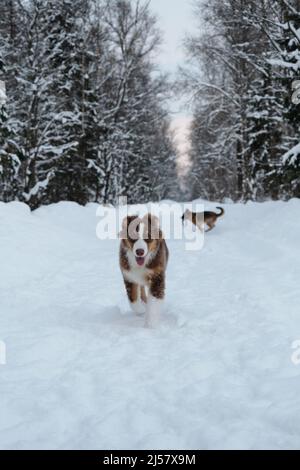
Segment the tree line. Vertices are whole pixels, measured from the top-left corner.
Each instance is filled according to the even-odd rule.
[[[7,98],[0,90],[0,201],[21,200],[33,207],[69,199],[84,204],[90,201],[109,204],[116,204],[119,197],[127,196],[129,203],[155,201],[166,198],[179,199],[181,195],[176,160],[177,150],[170,133],[170,118],[167,104],[172,86],[167,77],[158,70],[155,61],[162,40],[157,21],[151,10],[151,2],[146,0],[2,0],[0,20],[0,81],[5,84]],[[202,197],[209,200],[242,200],[287,199],[300,196],[300,0],[194,0],[197,31],[185,39],[187,65],[180,70],[177,91],[183,90],[189,100],[193,115],[190,136],[190,154],[191,170],[184,181],[185,197],[191,199]]]
[[[191,128],[191,154],[192,170],[188,176],[189,198],[203,197],[209,200],[225,199],[242,200],[288,199],[292,197],[300,197],[300,107],[299,91],[300,79],[300,0],[195,0],[195,11],[198,27],[197,31],[186,38],[185,45],[189,65],[181,70],[181,85],[188,91],[193,113]]]
[[[176,166],[176,154],[169,130],[169,119],[166,104],[170,87],[165,76],[157,70],[154,57],[162,40],[155,16],[151,12],[148,2],[137,0],[2,0],[0,20],[0,81],[5,82],[7,99],[0,104],[0,199],[4,201],[20,200],[29,204],[32,208],[62,200],[69,200],[84,204],[91,201],[115,204],[119,197],[127,196],[130,203],[174,197],[179,193]]]

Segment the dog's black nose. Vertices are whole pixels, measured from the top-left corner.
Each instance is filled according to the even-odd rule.
[[[136,255],[139,257],[143,257],[144,255],[144,250],[142,249],[137,249],[136,251]]]

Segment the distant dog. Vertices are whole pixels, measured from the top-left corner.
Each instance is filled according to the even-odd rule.
[[[214,228],[218,218],[219,218],[224,215],[225,212],[223,208],[219,207],[216,208],[221,211],[218,215],[217,213],[211,211],[207,211],[200,213],[191,212],[191,211],[187,209],[183,215],[182,220],[183,224],[185,220],[189,220],[191,222],[196,226],[197,226],[200,231],[203,232],[206,224],[209,228],[206,232],[210,231]]]
[[[149,214],[141,219],[137,216],[128,216],[123,220],[122,229],[120,235],[121,240],[120,247],[120,266],[124,281],[127,294],[132,310],[139,314],[146,312],[146,327],[154,327],[158,320],[160,315],[160,310],[165,294],[165,276],[169,254],[167,246],[162,233],[159,227],[159,222],[158,218]],[[146,287],[149,291],[148,296],[146,294]]]

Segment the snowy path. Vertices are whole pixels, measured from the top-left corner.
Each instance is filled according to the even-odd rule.
[[[6,342],[8,364],[0,366],[1,413],[0,418],[0,449],[56,448],[63,449],[139,448],[154,449],[273,448],[300,449],[300,367],[291,362],[293,341],[300,339],[300,248],[300,201],[293,200],[288,203],[273,203],[225,206],[226,216],[206,238],[204,248],[199,252],[185,252],[183,241],[168,241],[171,254],[169,267],[166,310],[159,328],[154,331],[144,330],[142,320],[129,311],[118,266],[118,241],[98,241],[95,235],[95,204],[83,208],[71,203],[63,203],[39,209],[31,215],[23,204],[0,204],[0,243],[1,261],[0,284],[0,339]]]

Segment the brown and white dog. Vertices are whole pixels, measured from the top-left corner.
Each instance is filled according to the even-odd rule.
[[[214,212],[210,211],[200,212],[202,213],[191,212],[191,211],[187,209],[183,215],[182,217],[182,221],[188,220],[194,224],[196,226],[197,226],[200,231],[203,232],[206,224],[209,228],[206,232],[210,231],[214,228],[218,218],[222,217],[223,216],[225,212],[223,208],[219,207],[216,208],[222,211],[218,214]]]
[[[161,307],[165,294],[165,276],[169,253],[163,234],[159,227],[159,221],[157,217],[148,214],[141,219],[137,216],[128,216],[123,220],[122,229],[120,235],[121,240],[120,247],[120,266],[124,281],[127,294],[132,310],[139,314],[146,313],[146,327],[154,327],[157,323],[159,319]],[[149,291],[147,296],[146,289]]]

